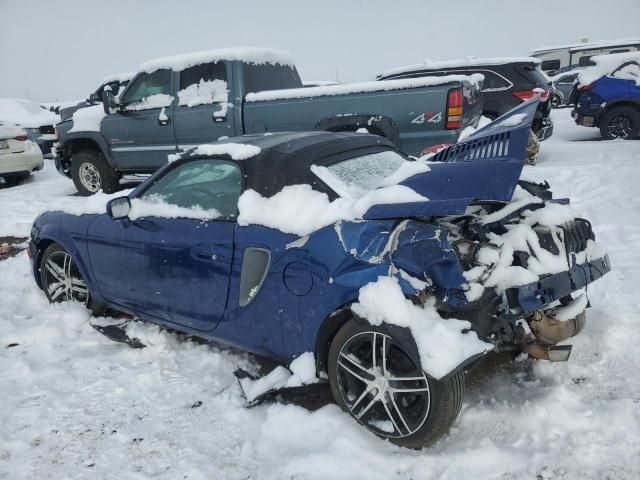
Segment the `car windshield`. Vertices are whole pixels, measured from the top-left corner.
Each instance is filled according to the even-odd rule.
[[[338,162],[324,167],[312,166],[312,172],[317,176],[341,197],[350,198],[360,198],[370,191],[382,186],[385,181],[402,167],[407,161],[404,157],[393,151],[384,151],[364,155]]]

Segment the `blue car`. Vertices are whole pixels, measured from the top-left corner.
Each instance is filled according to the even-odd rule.
[[[603,139],[630,139],[637,138],[640,134],[640,54],[636,53],[630,54],[626,53],[593,58],[601,64],[606,60],[614,60],[607,70],[598,66],[589,68],[581,72],[578,77],[579,82],[575,85],[570,98],[570,102],[576,105],[572,113],[576,123],[582,126],[599,128]]]
[[[421,167],[422,172],[398,180],[396,187],[427,199],[398,203],[378,199],[358,218],[340,220],[301,236],[269,226],[269,221],[241,222],[243,196],[252,191],[253,197],[273,198],[292,185],[306,185],[333,201],[345,200],[318,170],[323,169],[375,193],[381,178],[417,164],[385,138],[368,134],[316,132],[245,136],[191,150],[155,173],[128,195],[110,200],[104,214],[45,213],[34,221],[29,248],[35,280],[50,301],[78,301],[97,311],[106,306],[167,327],[273,358],[286,365],[308,351],[315,355],[317,377],[327,379],[336,402],[366,428],[381,437],[407,447],[422,448],[444,434],[458,414],[464,395],[464,370],[487,354],[475,352],[446,372],[435,375],[423,368],[425,357],[420,341],[409,329],[393,323],[370,321],[353,311],[363,287],[391,277],[413,308],[430,308],[444,326],[456,321],[468,326],[458,337],[486,343],[488,351],[525,351],[536,358],[567,360],[571,346],[555,346],[584,327],[586,301],[581,289],[610,270],[607,256],[597,251],[590,223],[579,218],[553,226],[524,222],[540,209],[562,207],[567,200],[553,200],[547,186],[520,181],[529,129],[538,104],[536,99],[526,102],[462,142],[439,152]],[[517,271],[521,282],[491,284],[501,267],[485,259],[501,253],[500,243],[515,226],[535,233],[531,245],[513,253],[506,272]],[[553,270],[542,275],[533,273],[547,257],[553,260]],[[553,318],[560,311],[571,317],[561,322]],[[213,220],[202,212],[217,211]],[[519,200],[509,204],[517,188]]]

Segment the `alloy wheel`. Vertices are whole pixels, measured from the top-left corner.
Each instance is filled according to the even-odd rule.
[[[630,136],[633,131],[633,120],[627,115],[622,114],[615,117],[610,120],[607,126],[609,133],[613,138],[626,138]]]
[[[44,272],[44,286],[52,302],[71,301],[77,301],[86,305],[88,302],[89,297],[87,285],[69,254],[63,251],[59,251],[51,254],[46,260],[43,266]]]
[[[101,187],[101,178],[100,173],[97,167],[91,163],[87,163],[80,164],[79,173],[79,177],[80,181],[85,188],[89,191],[93,193],[97,192]]]
[[[340,350],[336,367],[336,377],[339,392],[351,415],[367,428],[377,435],[389,438],[402,438],[414,434],[425,422],[429,414],[431,398],[428,379],[421,368],[417,366],[403,348],[388,335],[378,332],[370,331],[356,334],[347,340]]]

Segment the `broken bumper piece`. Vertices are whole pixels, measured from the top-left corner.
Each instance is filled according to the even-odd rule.
[[[525,315],[542,308],[586,286],[604,275],[611,270],[610,260],[606,255],[601,258],[584,263],[574,265],[570,270],[547,276],[531,284],[510,288],[506,292],[510,308],[520,308]]]

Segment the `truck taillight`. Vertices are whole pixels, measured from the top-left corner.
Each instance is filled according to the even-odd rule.
[[[456,129],[462,127],[463,111],[463,94],[461,88],[448,90],[447,100],[447,104],[445,122],[445,129]]]
[[[539,88],[534,88],[536,89],[517,91],[512,93],[513,95],[522,100],[527,100],[539,94],[541,99],[539,100],[544,101],[548,100],[552,91]]]
[[[29,138],[25,135],[19,135],[13,138],[16,140],[19,141],[25,141]]]

